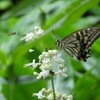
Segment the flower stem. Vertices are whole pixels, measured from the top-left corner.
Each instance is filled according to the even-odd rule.
[[[54,82],[53,75],[51,75],[51,79],[53,92],[54,98],[54,100],[56,100],[55,91],[54,86]]]

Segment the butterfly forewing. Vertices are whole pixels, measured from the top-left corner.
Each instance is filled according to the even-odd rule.
[[[98,27],[93,27],[89,28],[85,28],[77,31],[67,36],[60,42],[58,43],[61,43],[57,45],[61,47],[59,48],[65,49],[63,50],[71,56],[75,56],[78,60],[81,60],[86,61],[89,56],[90,58],[91,50],[91,46],[100,36],[100,28]]]

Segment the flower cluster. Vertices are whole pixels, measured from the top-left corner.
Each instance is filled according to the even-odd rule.
[[[38,58],[38,59],[39,60],[37,64],[34,58],[33,61],[31,63],[25,64],[24,68],[25,67],[33,66],[31,67],[34,69],[38,67],[40,70],[40,72],[35,72],[32,74],[36,75],[37,79],[43,78],[44,79],[49,76],[51,76],[60,75],[66,77],[67,75],[66,73],[67,69],[64,65],[64,61],[61,57],[61,53],[59,51],[55,50],[50,50],[47,52],[44,51]],[[42,90],[37,93],[33,93],[33,96],[37,96],[39,100],[40,99],[45,100],[43,99],[50,100],[71,100],[73,99],[72,95],[61,94],[59,91],[55,91],[54,86],[53,77],[51,77],[52,83],[52,88],[54,89],[47,89],[47,91],[44,87]],[[42,30],[40,26],[35,26],[34,31],[26,34],[26,36],[22,37],[21,40],[29,41],[33,40],[31,41],[34,41],[44,35],[44,31]],[[31,53],[35,51],[32,49],[29,50],[30,54]]]
[[[44,31],[42,30],[40,26],[35,26],[34,29],[34,31],[26,34],[26,36],[22,37],[21,40],[29,41],[33,40],[33,41],[39,38],[44,35]]]
[[[58,74],[62,76],[66,76],[65,77],[68,75],[64,72],[66,72],[66,69],[64,65],[64,61],[61,57],[61,54],[56,50],[50,50],[47,52],[43,52],[39,57],[39,61],[40,62],[36,63],[34,58],[32,63],[25,64],[25,67],[32,66],[34,70],[36,67],[39,67],[40,71],[41,69],[40,73],[34,72],[34,75],[38,76],[37,77],[37,79],[44,78],[45,78],[51,75],[51,73],[52,71],[54,75],[58,75]]]
[[[51,89],[46,90],[44,87],[42,90],[37,93],[33,93],[33,96],[37,96],[39,100],[40,99],[45,99],[50,100],[54,100],[54,99],[53,95],[54,97],[53,92],[53,90]],[[58,100],[73,100],[73,99],[72,95],[61,94],[59,91],[55,91],[56,98],[55,99]]]

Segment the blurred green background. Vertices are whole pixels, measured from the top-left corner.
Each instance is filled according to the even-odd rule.
[[[32,59],[36,59],[37,62],[38,60],[38,56],[45,50],[54,49],[58,49],[55,43],[56,39],[52,33],[52,29],[54,29],[57,36],[62,39],[67,35],[75,31],[85,27],[96,26],[100,26],[100,0],[0,0],[0,100],[38,100],[37,97],[32,97],[32,93],[37,92],[44,87],[50,87],[50,84],[49,79],[43,80],[38,80],[33,76],[33,72],[32,68],[23,68],[24,64],[31,62],[32,62]],[[71,94],[73,95],[74,100],[100,100],[100,39],[99,39],[93,44],[92,49],[92,55],[88,60],[87,62],[81,62],[77,60],[74,58],[72,58],[67,55],[62,51],[62,55],[66,63],[66,67],[68,68],[68,76],[67,78],[57,77],[55,79],[56,89],[62,92],[62,93]],[[33,31],[34,27],[34,26],[39,25],[45,30],[45,35],[37,41],[40,46],[39,48],[36,42],[25,43],[24,41],[20,41],[21,37],[22,37],[28,32]],[[28,51],[30,48],[35,49],[34,53],[29,53]],[[10,36],[8,35],[13,32],[15,32],[18,34]]]

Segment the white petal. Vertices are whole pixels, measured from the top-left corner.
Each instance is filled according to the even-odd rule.
[[[49,70],[42,70],[44,71],[40,72],[40,76],[43,77],[44,80],[48,75],[49,77]]]
[[[34,51],[33,49],[29,49],[29,51],[30,53]]]

